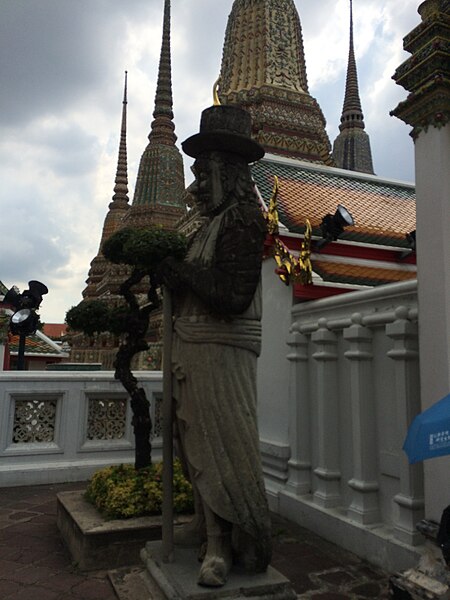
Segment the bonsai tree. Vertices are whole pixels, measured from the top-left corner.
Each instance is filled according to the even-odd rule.
[[[70,328],[90,336],[107,331],[122,338],[114,362],[115,378],[120,380],[130,396],[133,415],[132,421],[135,438],[135,468],[140,469],[151,465],[151,448],[150,435],[152,426],[150,414],[150,405],[144,389],[138,385],[138,381],[131,371],[131,361],[136,354],[149,348],[145,338],[148,328],[150,314],[161,306],[159,290],[160,283],[157,276],[159,266],[166,257],[172,257],[182,260],[186,252],[186,241],[183,235],[155,227],[147,229],[137,229],[125,228],[112,235],[103,245],[102,253],[111,263],[129,265],[131,274],[120,286],[119,291],[125,302],[113,308],[105,301],[99,300],[83,301],[66,313],[66,321]],[[147,302],[140,304],[133,288],[138,284],[146,287]]]

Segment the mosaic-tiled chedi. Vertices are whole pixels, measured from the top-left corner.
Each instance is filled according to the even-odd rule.
[[[339,127],[340,132],[334,142],[333,149],[333,156],[337,167],[365,173],[374,174],[369,136],[365,131],[365,127],[359,92],[356,62],[355,58],[353,36],[353,21],[352,2],[350,2],[350,39],[348,63],[343,110]]]
[[[119,301],[118,288],[126,275],[126,267],[113,265],[107,261],[102,252],[103,243],[114,233],[122,227],[124,217],[130,208],[128,194],[127,155],[126,137],[127,133],[127,74],[125,74],[125,80],[120,139],[118,158],[113,197],[104,222],[98,253],[91,262],[85,289],[81,292],[84,300],[96,300],[102,297],[111,304],[115,304]],[[69,332],[68,337],[71,348],[70,361],[78,363],[102,363],[104,367],[112,368],[104,363],[106,358],[115,353],[114,347],[117,343],[113,336],[106,334],[100,335],[94,340],[81,333]],[[110,285],[112,278],[116,280],[114,286]]]
[[[128,227],[139,228],[158,225],[174,230],[180,218],[186,213],[184,175],[182,156],[175,144],[176,139],[174,122],[171,77],[170,28],[170,0],[164,0],[163,34],[153,117],[148,144],[141,158],[132,206],[128,206],[128,197],[124,195],[120,206],[123,209],[120,218],[112,220],[113,216],[118,215],[117,207],[112,202],[104,227],[100,247],[107,238],[120,227]],[[120,285],[128,276],[128,271],[126,266],[107,263],[100,252],[92,263],[83,297],[87,299],[105,299],[109,302],[116,303],[120,300],[118,293]],[[71,360],[75,362],[101,362],[103,368],[112,369],[118,345],[118,341],[108,334],[102,334],[95,340],[86,340],[85,335],[72,338]],[[161,353],[160,344],[161,314],[152,315],[150,326],[150,350],[140,355],[136,367],[152,369],[159,366]],[[125,194],[127,189],[125,132],[123,119],[121,149],[119,153],[118,174],[115,181],[121,175],[121,193]]]
[[[155,101],[154,118],[148,138],[149,142],[141,158],[132,206],[124,221],[124,226],[141,227],[146,227],[153,224],[161,225],[166,228],[175,229],[178,221],[186,212],[186,207],[184,201],[184,173],[182,156],[175,144],[177,139],[175,132],[171,76],[170,28],[170,0],[165,0],[164,11],[163,36]]]
[[[326,122],[319,104],[309,93],[307,79],[301,25],[293,0],[235,0],[228,21],[223,52],[219,95],[222,103],[239,105],[251,112],[253,124],[253,136],[268,152],[322,164],[334,165],[330,152],[331,147],[325,128]]]
[[[404,39],[404,49],[413,55],[396,70],[393,78],[396,82],[410,92],[406,100],[402,102],[390,113],[413,127],[411,134],[414,140],[420,132],[431,126],[440,128],[450,123],[450,0],[427,0],[419,6],[418,11],[422,18],[422,22],[408,35]]]
[[[125,74],[125,82],[122,115],[120,140],[119,151],[113,198],[104,222],[98,253],[91,263],[87,281],[87,286],[83,292],[83,298],[88,299],[98,298],[99,294],[98,288],[105,276],[110,265],[103,255],[102,251],[102,247],[105,241],[122,226],[123,219],[129,209],[127,166],[126,130],[127,126],[127,74]]]

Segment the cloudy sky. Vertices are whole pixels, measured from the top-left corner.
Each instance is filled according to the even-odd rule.
[[[97,254],[101,230],[113,190],[118,148],[124,71],[128,69],[128,151],[130,200],[132,196],[140,156],[147,142],[153,104],[161,38],[163,0],[0,0],[0,281],[24,289],[29,279],[42,280],[50,289],[41,306],[41,318],[47,322],[63,322],[67,309],[79,302],[91,259]],[[383,177],[407,181],[414,181],[413,146],[407,126],[388,114],[407,95],[390,77],[407,56],[402,47],[402,39],[420,20],[416,10],[420,0],[354,0],[355,42],[361,96],[366,125],[371,140],[375,171]],[[211,87],[219,72],[224,34],[232,0],[172,0],[172,52],[174,111],[179,141],[197,131],[201,110],[212,103]],[[302,23],[310,93],[318,100],[327,119],[330,141],[336,138],[343,99],[348,48],[349,0],[295,0]]]

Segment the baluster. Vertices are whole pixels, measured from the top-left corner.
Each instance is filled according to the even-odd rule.
[[[379,521],[379,500],[378,496],[379,484],[377,480],[377,434],[374,426],[376,420],[372,365],[372,334],[369,328],[362,325],[362,316],[358,312],[352,316],[352,325],[344,331],[344,337],[350,344],[350,349],[344,354],[350,363],[350,392],[352,413],[353,469],[353,476],[347,484],[353,489],[351,502],[348,511],[348,516],[361,524],[369,524]]]
[[[309,395],[308,350],[308,337],[294,330],[289,337],[287,343],[290,348],[287,358],[290,362],[289,397],[289,440],[291,455],[288,465],[288,481],[286,487],[287,491],[297,495],[307,494],[311,492],[311,468],[310,445],[310,433],[311,421]]]
[[[397,434],[400,448],[406,436],[408,428],[416,414],[420,413],[420,389],[418,355],[418,329],[417,324],[407,320],[409,310],[405,307],[399,307],[396,311],[396,321],[386,326],[386,335],[394,340],[394,347],[387,354],[395,363],[395,395],[397,402]],[[410,465],[404,452],[399,449],[400,481],[400,492],[393,498],[399,507],[398,517],[394,527],[395,538],[404,543],[415,545],[422,543],[423,539],[415,528],[416,523],[424,517],[424,500],[423,467],[421,463]]]
[[[327,321],[324,317],[318,321],[319,329],[312,334],[312,340],[316,345],[316,350],[312,355],[316,363],[316,375],[318,428],[318,466],[314,470],[317,483],[317,488],[314,494],[314,502],[325,508],[329,508],[337,506],[341,503],[340,486],[341,473],[339,467],[339,414],[338,391],[337,358],[337,336],[327,329]]]

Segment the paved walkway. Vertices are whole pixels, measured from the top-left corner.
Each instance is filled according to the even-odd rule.
[[[117,600],[105,571],[82,573],[77,570],[61,541],[56,525],[56,492],[84,489],[84,483],[12,488],[0,488],[0,600]],[[387,575],[373,568],[353,555],[331,544],[302,528],[278,517],[273,517],[274,549],[272,565],[292,581],[299,598],[321,600],[343,600],[348,599],[387,598]]]

